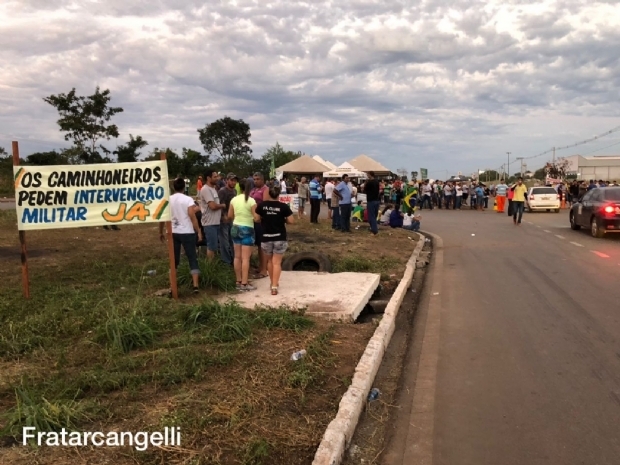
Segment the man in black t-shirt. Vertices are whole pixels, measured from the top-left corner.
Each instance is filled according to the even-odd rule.
[[[364,191],[367,197],[367,203],[368,219],[370,226],[370,230],[373,235],[378,234],[378,229],[377,220],[380,204],[380,186],[378,181],[375,177],[374,171],[369,171],[368,174],[369,178],[364,185]]]

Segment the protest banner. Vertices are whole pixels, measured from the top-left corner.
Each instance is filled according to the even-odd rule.
[[[298,194],[283,194],[279,196],[279,201],[288,204],[293,212],[296,213],[298,212],[299,202],[299,198]]]
[[[169,199],[170,193],[166,161],[150,161],[146,162],[83,165],[29,166],[14,166],[15,196],[18,225],[19,231],[130,224],[170,221]]]
[[[169,203],[170,191],[165,154],[161,153],[161,161],[83,165],[20,166],[18,142],[13,141],[13,163],[17,222],[21,248],[23,295],[29,299],[29,281],[25,231],[132,224],[159,223],[166,222],[171,271],[170,275],[173,298],[178,298],[172,239],[171,216]]]

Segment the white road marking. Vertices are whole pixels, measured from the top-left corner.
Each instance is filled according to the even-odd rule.
[[[610,256],[606,254],[596,251],[592,251],[593,253],[602,258],[610,258]]]
[[[542,230],[547,233],[551,233],[551,231],[549,230]]]
[[[569,242],[572,244],[579,247],[584,247],[583,245],[575,242]]]
[[[537,225],[536,226],[537,228],[541,228],[541,226]]]
[[[554,235],[558,238],[561,239],[565,239],[565,237],[560,235]]]
[[[526,222],[529,224],[533,224],[533,222],[528,222],[530,221]]]

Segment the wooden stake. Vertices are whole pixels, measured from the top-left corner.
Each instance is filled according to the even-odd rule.
[[[30,299],[29,282],[29,275],[27,258],[26,235],[25,231],[19,231],[19,238],[21,249],[22,280],[23,294],[26,299]],[[19,147],[17,141],[12,141],[13,165],[18,167],[20,164]]]
[[[174,249],[172,233],[172,228],[171,221],[167,221],[165,225],[166,229],[169,256],[170,266],[170,280],[172,295],[176,301],[178,297],[177,276],[175,264]],[[165,152],[161,152],[161,160],[166,160],[166,156]]]

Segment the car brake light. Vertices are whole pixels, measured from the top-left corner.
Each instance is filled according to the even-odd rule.
[[[604,209],[605,212],[608,213],[614,213],[615,209],[613,206],[606,206]]]
[[[535,199],[534,195],[530,195],[530,200],[534,200]]]

